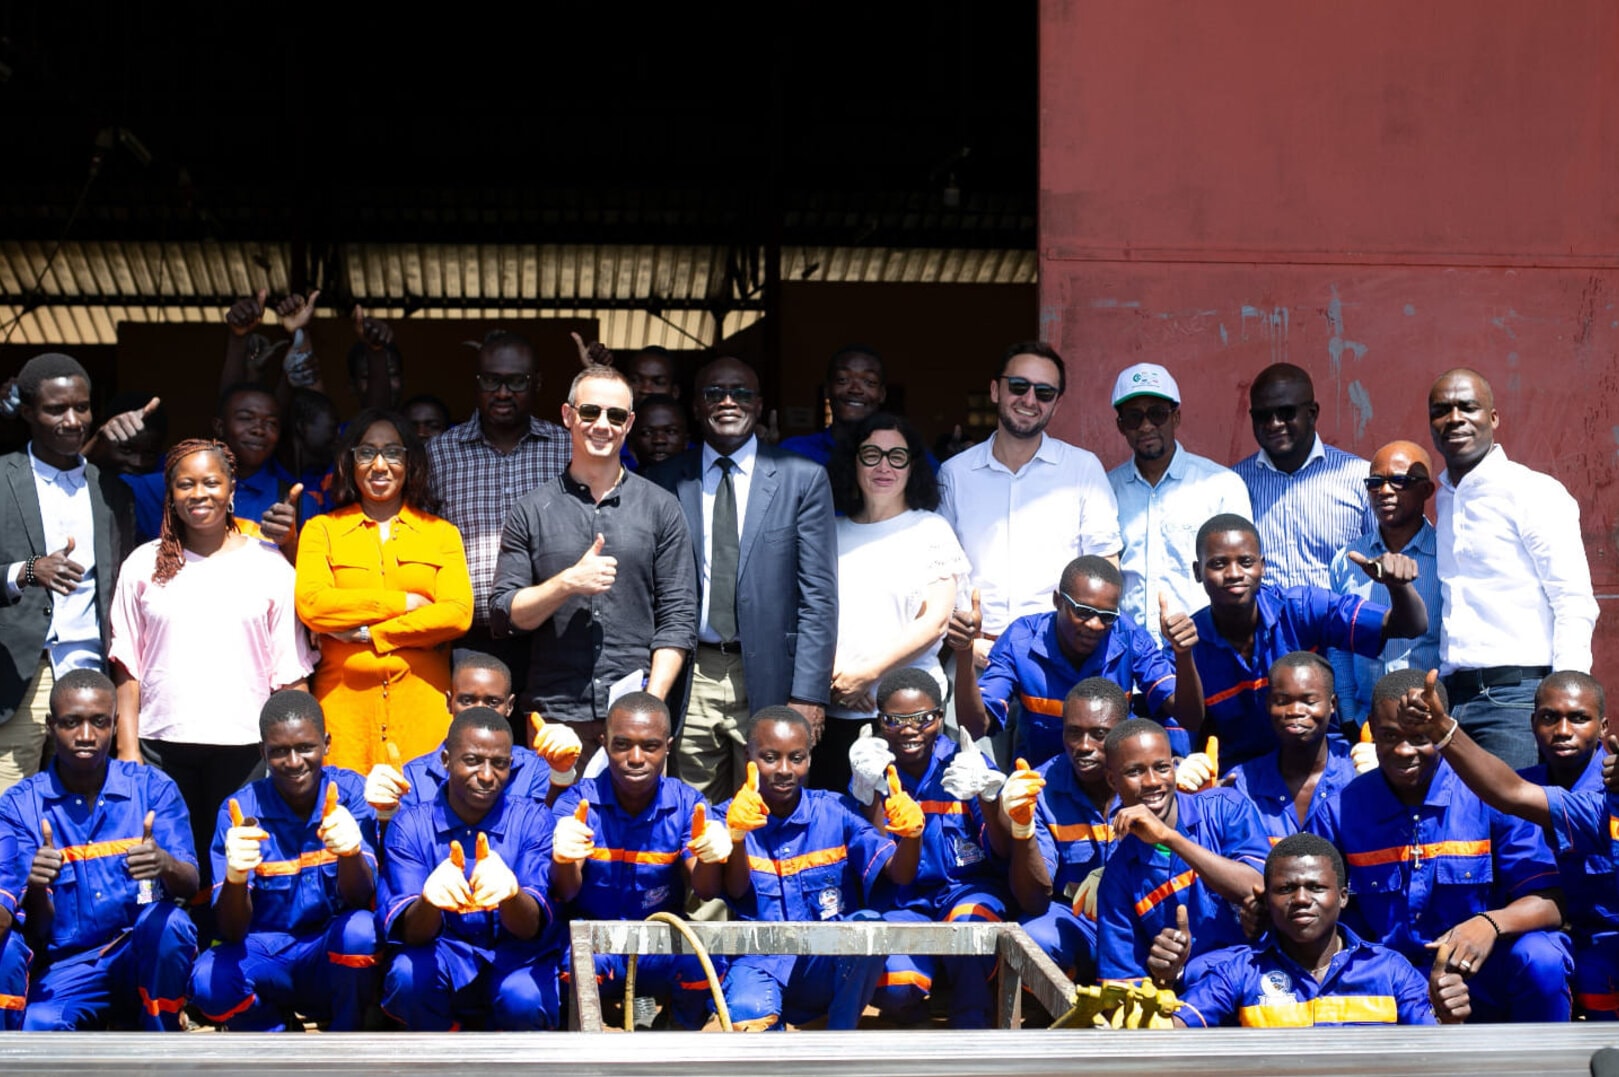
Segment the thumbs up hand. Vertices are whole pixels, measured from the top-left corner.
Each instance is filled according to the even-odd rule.
[[[148,810],[143,821],[143,831],[140,843],[130,848],[125,854],[126,868],[132,878],[137,880],[154,879],[160,875],[165,855],[156,844],[153,838],[153,830],[155,819],[155,811]]]
[[[147,422],[160,405],[160,397],[153,396],[142,407],[117,414],[108,419],[97,433],[97,439],[116,445],[127,443],[138,437],[145,431]]]
[[[894,762],[895,758],[886,740],[873,734],[870,723],[863,723],[857,738],[850,746],[849,754],[852,776],[851,793],[860,803],[869,805],[878,791],[885,783],[884,775],[887,767]]]
[[[573,784],[577,777],[576,763],[582,751],[582,742],[576,733],[567,724],[560,722],[547,723],[537,711],[530,714],[530,722],[533,733],[533,750],[547,762],[551,769],[550,780],[552,787],[567,788]]]
[[[946,630],[946,643],[953,651],[962,652],[972,649],[973,643],[982,633],[981,595],[979,589],[973,588],[970,593],[970,604],[967,610],[953,609]]]
[[[226,312],[225,319],[232,333],[238,337],[244,336],[261,323],[268,294],[268,289],[260,288],[255,296],[239,298]]]
[[[322,820],[317,832],[328,851],[339,857],[359,855],[362,847],[362,834],[358,823],[349,810],[338,802],[338,790],[335,782],[328,782],[327,795]]]
[[[1183,759],[1176,773],[1176,785],[1181,792],[1193,793],[1212,788],[1218,776],[1218,739],[1210,735],[1205,751],[1192,753]]]
[[[705,804],[697,803],[693,813],[691,838],[685,848],[702,863],[709,864],[722,863],[729,859],[734,847],[726,825],[717,820],[708,820]]]
[[[959,749],[942,775],[941,783],[948,794],[958,800],[968,800],[980,796],[992,802],[999,796],[1007,778],[991,767],[977,747],[967,729],[959,729]]]
[[[507,900],[519,893],[520,887],[516,876],[498,853],[490,849],[486,834],[479,832],[476,846],[476,861],[470,879],[473,906],[481,910],[494,910]]]
[[[70,557],[76,548],[75,539],[70,535],[61,549],[32,560],[31,567],[25,568],[21,586],[37,585],[55,594],[64,596],[72,594],[83,580],[84,567]]]
[[[1438,1021],[1442,1024],[1461,1024],[1471,1015],[1470,990],[1464,977],[1451,967],[1452,950],[1449,942],[1438,944],[1435,960],[1429,974],[1429,995]]]
[[[575,564],[563,572],[562,581],[571,594],[586,596],[604,593],[611,588],[616,579],[617,561],[615,557],[603,555],[605,537],[598,532],[592,545]]]
[[[1174,652],[1178,655],[1191,652],[1199,641],[1196,625],[1192,618],[1183,611],[1171,611],[1168,598],[1164,593],[1159,592],[1160,630],[1162,638],[1171,645]]]
[[[1013,839],[1026,840],[1034,836],[1034,818],[1039,796],[1046,783],[1045,779],[1032,769],[1024,759],[1018,757],[1013,774],[1007,778],[1000,796],[1000,803],[1008,819]]]
[[[1445,706],[1438,693],[1438,671],[1430,669],[1427,673],[1422,689],[1410,689],[1400,698],[1397,709],[1397,717],[1402,728],[1409,733],[1423,735],[1436,742],[1443,739],[1454,727],[1454,720],[1447,714]]]
[[[297,510],[304,487],[302,483],[297,483],[290,488],[285,499],[272,504],[264,513],[260,521],[260,530],[265,539],[279,546],[285,546],[297,533]]]
[[[1351,762],[1357,775],[1367,773],[1378,768],[1378,759],[1372,733],[1370,717],[1362,724],[1357,741],[1351,748]]]
[[[465,875],[465,856],[459,842],[453,840],[450,845],[450,855],[436,867],[424,883],[421,895],[422,899],[442,910],[454,912],[473,912],[473,893]]]
[[[263,842],[269,839],[268,833],[258,826],[256,819],[244,818],[239,803],[234,797],[227,802],[231,824],[225,836],[226,882],[242,885],[262,863],[262,852]]]
[[[1347,551],[1347,559],[1360,567],[1369,579],[1392,586],[1407,584],[1418,578],[1419,570],[1416,561],[1408,555],[1390,552],[1381,555],[1375,559],[1370,559],[1357,551]]]
[[[552,858],[554,862],[567,864],[578,863],[588,859],[594,848],[593,831],[588,824],[589,803],[581,799],[573,814],[559,819],[554,827]]]
[[[886,771],[888,794],[884,801],[885,831],[907,840],[920,838],[925,830],[925,816],[917,802],[904,789],[894,766],[890,765]]]
[[[1158,986],[1168,988],[1179,982],[1185,964],[1191,955],[1192,938],[1190,934],[1187,905],[1176,905],[1176,918],[1175,927],[1162,929],[1153,941],[1146,961],[1147,971]]]
[[[48,888],[54,885],[61,872],[64,862],[64,857],[61,851],[55,847],[52,827],[48,819],[41,819],[41,832],[42,842],[36,851],[30,867],[28,885],[32,887]]]
[[[734,796],[727,812],[726,823],[728,834],[733,843],[743,841],[746,834],[763,827],[767,821],[770,813],[759,791],[760,778],[757,763],[750,761],[747,765],[747,775],[745,783]]]
[[[389,762],[373,766],[366,779],[364,794],[367,803],[372,807],[380,821],[388,822],[398,810],[403,796],[410,791],[411,785],[403,775],[398,747],[391,740],[385,746]]]

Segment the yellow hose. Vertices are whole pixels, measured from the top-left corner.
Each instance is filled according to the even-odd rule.
[[[715,1004],[715,1009],[723,1031],[732,1032],[733,1028],[728,1008],[724,999],[720,981],[707,950],[691,930],[684,920],[667,911],[660,911],[647,916],[647,922],[657,921],[667,924],[683,936],[692,948],[706,976]],[[624,997],[624,1031],[634,1032],[634,990],[639,953],[630,953],[627,966]]]

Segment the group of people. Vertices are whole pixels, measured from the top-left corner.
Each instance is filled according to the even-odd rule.
[[[887,371],[871,348],[840,349],[826,370],[827,429],[775,444],[764,436],[759,376],[740,359],[710,359],[688,379],[660,348],[621,357],[585,344],[557,424],[534,417],[535,351],[515,332],[490,333],[476,355],[476,412],[461,424],[431,397],[402,401],[405,367],[386,325],[357,312],[348,372],[360,412],[340,423],[304,335],[315,297],[290,296],[274,308],[290,338],[280,368],[264,363],[264,293],[235,304],[214,434],[162,446],[162,402],[138,399],[97,426],[85,369],[61,353],[32,358],[16,377],[28,448],[0,460],[9,525],[0,537],[0,790],[0,1028],[178,1027],[186,1007],[229,1029],[276,1029],[297,1016],[352,1030],[386,1015],[409,1029],[557,1028],[572,971],[565,926],[572,919],[640,919],[655,912],[774,921],[1018,922],[1075,981],[1146,980],[1179,992],[1184,1025],[1380,1024],[1619,1017],[1619,886],[1610,861],[1603,689],[1589,675],[1596,608],[1574,500],[1558,482],[1506,458],[1488,381],[1470,369],[1442,373],[1427,396],[1433,448],[1396,440],[1365,461],[1321,441],[1309,373],[1286,363],[1264,368],[1248,389],[1257,452],[1228,469],[1180,445],[1181,391],[1168,368],[1142,362],[1119,372],[1110,399],[1131,457],[1115,469],[1045,431],[1068,391],[1066,365],[1049,344],[1016,343],[993,370],[994,434],[938,461],[912,423],[885,410]],[[636,982],[671,1027],[702,1027],[719,992],[736,1028],[853,1027],[869,1006],[898,1024],[990,1025],[992,958],[895,956],[735,956],[709,975],[683,955],[641,959]],[[624,957],[596,955],[602,993],[623,995]]]

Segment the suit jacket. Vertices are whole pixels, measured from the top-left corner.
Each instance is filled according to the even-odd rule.
[[[0,585],[0,644],[6,653],[0,663],[0,724],[10,720],[36,673],[51,623],[53,596],[42,587],[26,587],[15,601],[7,601],[4,587]],[[94,541],[98,619],[105,653],[110,629],[109,610],[119,569],[133,546],[134,531],[132,498],[115,475],[101,472],[93,463],[85,468],[86,488],[91,499],[94,536],[75,537],[76,545]],[[33,469],[27,450],[0,457],[0,519],[7,522],[0,529],[0,571],[14,562],[54,552],[47,548]]]
[[[829,698],[838,623],[837,548],[831,492],[825,469],[807,459],[759,442],[740,538],[737,593],[737,618],[749,707],[755,713],[764,706],[785,704],[790,699],[825,705]],[[701,445],[649,469],[646,476],[674,493],[680,501],[691,535],[700,589],[704,534],[702,508]],[[686,699],[670,700],[673,712],[683,716]]]

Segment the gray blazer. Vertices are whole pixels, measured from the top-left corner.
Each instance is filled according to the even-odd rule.
[[[737,595],[737,618],[749,708],[753,711],[794,700],[825,705],[829,698],[838,623],[837,547],[831,491],[825,470],[811,460],[759,443],[740,540]],[[675,493],[681,504],[691,536],[700,586],[703,537],[700,445],[646,471],[647,477]],[[684,714],[685,698],[670,703],[677,716]]]
[[[88,464],[85,474],[91,505],[94,536],[75,537],[76,544],[94,541],[97,589],[97,612],[104,654],[110,631],[109,612],[117,575],[134,542],[132,496],[118,477]],[[50,627],[53,596],[42,587],[27,587],[15,601],[9,601],[0,585],[0,643],[5,653],[0,665],[0,724],[11,719],[36,673]],[[47,549],[33,469],[26,451],[0,456],[0,571],[15,562],[54,551]]]

